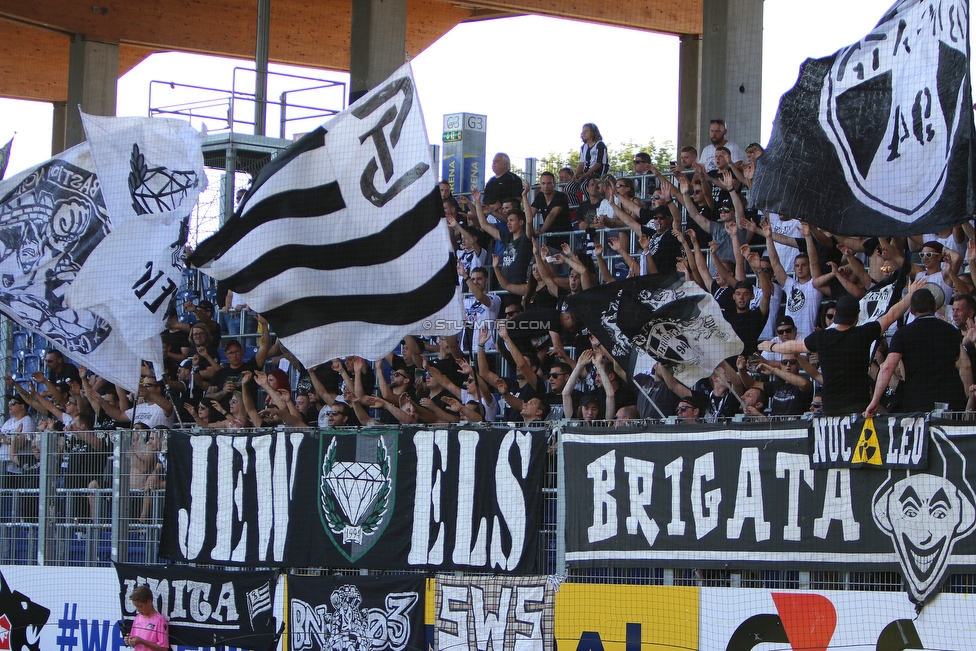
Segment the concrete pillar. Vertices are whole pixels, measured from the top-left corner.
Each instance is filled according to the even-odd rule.
[[[69,59],[67,110],[65,147],[69,148],[85,140],[84,132],[78,108],[89,114],[108,116],[114,116],[116,112],[117,86],[119,66],[119,48],[118,44],[85,40],[82,35],[74,35],[70,44]]]
[[[270,34],[271,0],[258,0],[255,58],[255,113],[254,136],[264,136],[266,132],[267,95]]]
[[[62,152],[66,149],[65,142],[66,134],[67,106],[67,102],[53,102],[52,127],[52,138],[51,153],[52,157]]]
[[[701,135],[699,129],[701,106],[701,61],[702,39],[697,35],[681,35],[679,49],[679,70],[678,93],[679,97],[678,136],[678,149],[689,145],[700,149],[701,143]]]
[[[761,93],[763,14],[763,0],[703,0],[703,35],[701,61],[701,115],[699,126],[701,138],[699,147],[708,144],[708,127],[710,119],[725,118],[729,130],[728,138],[744,148],[750,143],[759,141],[761,130]]]
[[[353,0],[350,54],[350,104],[384,80],[406,61],[406,38],[407,0]]]

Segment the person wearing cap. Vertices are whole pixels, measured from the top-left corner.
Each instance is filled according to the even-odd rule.
[[[908,294],[877,320],[856,327],[860,311],[859,300],[848,294],[839,299],[835,310],[834,327],[813,332],[804,339],[775,343],[771,341],[760,342],[759,349],[764,352],[770,352],[795,354],[813,352],[818,353],[823,379],[823,388],[821,394],[824,415],[844,415],[862,412],[871,403],[871,380],[868,373],[873,345],[891,325],[908,310],[910,298],[914,292],[925,284],[924,280],[917,280],[910,285]]]
[[[797,329],[794,320],[789,316],[785,315],[776,319],[775,328],[775,335],[772,339],[772,343],[781,343],[787,341],[795,340],[797,336]],[[765,357],[770,360],[775,361],[780,361],[784,356],[780,353],[769,352]]]
[[[898,329],[890,342],[888,354],[879,371],[872,400],[863,413],[865,417],[873,416],[878,410],[886,387],[899,361],[903,361],[905,372],[904,388],[899,405],[899,412],[927,412],[934,409],[936,403],[948,403],[950,411],[965,411],[967,404],[966,388],[972,383],[972,368],[968,355],[962,347],[962,335],[954,326],[936,317],[937,304],[931,291],[915,291],[910,300],[914,321]],[[912,285],[931,281],[920,274]],[[840,317],[839,309],[834,322]]]
[[[692,393],[681,398],[676,409],[676,414],[679,420],[699,422],[703,419],[707,411],[708,405],[708,398],[700,393]]]

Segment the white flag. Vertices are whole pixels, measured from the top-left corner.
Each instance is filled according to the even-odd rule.
[[[454,334],[463,320],[453,253],[431,162],[429,145],[409,63],[345,111],[283,151],[260,172],[236,213],[215,236],[200,244],[189,260],[242,295],[249,307],[264,315],[287,347],[307,367],[350,354],[376,360],[391,351],[407,333]]]
[[[185,121],[164,119],[97,117],[83,114],[83,120],[105,203],[111,218],[111,231],[91,253],[67,294],[67,304],[72,308],[92,311],[107,320],[137,357],[152,362],[160,374],[164,363],[159,333],[165,328],[167,308],[182,282],[182,259],[186,223],[199,195],[206,187],[201,145],[204,136]]]
[[[66,305],[65,295],[92,252],[111,230],[111,223],[87,143],[82,143],[33,168],[0,183],[0,302],[3,312],[23,326],[42,336],[68,357],[85,365],[112,382],[134,390],[139,381],[140,361],[106,320],[86,310],[73,310]]]

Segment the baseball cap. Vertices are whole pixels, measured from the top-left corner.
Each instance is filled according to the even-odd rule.
[[[734,285],[733,291],[740,289],[745,289],[752,290],[753,288],[752,284],[747,281],[739,281]]]
[[[599,404],[599,399],[593,394],[585,394],[581,399],[578,406],[583,406],[591,403],[595,403]]]
[[[835,310],[834,324],[843,325],[854,325],[857,321],[860,310],[858,299],[851,295],[847,294],[838,299]]]
[[[787,325],[791,327],[796,327],[793,318],[785,315],[776,320],[776,327]]]

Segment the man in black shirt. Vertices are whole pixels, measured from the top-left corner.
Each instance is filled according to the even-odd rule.
[[[484,190],[485,203],[490,205],[495,203],[499,203],[507,199],[521,197],[523,189],[523,184],[521,179],[510,171],[511,163],[508,155],[500,152],[495,155],[492,162],[492,170],[495,176],[487,181]]]
[[[750,310],[750,305],[754,294],[752,285],[745,281],[741,281],[736,284],[733,294],[733,299],[735,306],[735,312],[725,312],[726,318],[743,343],[743,355],[749,355],[755,352],[759,338],[768,318],[770,299],[772,292],[772,281],[769,274],[761,273],[760,258],[758,252],[748,252],[746,259],[758,279],[763,293],[758,307]],[[750,248],[744,244],[740,251],[745,252]]]
[[[243,385],[242,376],[244,371],[258,371],[262,370],[270,348],[270,337],[266,327],[261,335],[261,345],[252,358],[244,362],[244,352],[240,343],[235,339],[227,340],[224,352],[228,360],[228,365],[222,367],[215,372],[206,396],[221,402],[225,409],[229,409],[229,402],[235,391],[240,390],[249,390],[256,403],[257,397],[257,385],[254,381]]]
[[[905,390],[898,410],[906,412],[928,412],[935,408],[935,403],[947,403],[952,411],[966,410],[967,388],[972,384],[972,373],[969,358],[962,348],[962,335],[955,327],[935,316],[936,306],[934,295],[928,291],[918,291],[911,297],[911,308],[916,320],[897,331],[890,342],[888,354],[878,374],[873,399],[864,412],[865,417],[873,416],[877,411],[885,389],[899,361],[903,361],[905,368]]]
[[[823,379],[822,401],[824,415],[843,415],[862,412],[871,400],[871,382],[868,372],[873,345],[894,322],[907,311],[911,295],[926,283],[925,278],[915,280],[909,288],[908,294],[876,321],[856,326],[861,308],[857,299],[847,294],[840,298],[835,309],[834,327],[824,330],[816,330],[803,339],[780,342],[765,341],[760,343],[759,350],[788,354],[817,352]],[[879,386],[887,386],[887,380],[881,385],[879,378]]]
[[[539,177],[540,191],[536,193],[532,202],[527,208],[528,225],[531,234],[534,227],[534,219],[537,213],[543,218],[543,222],[536,233],[540,234],[548,232],[566,232],[571,231],[572,227],[569,210],[568,196],[563,192],[556,190],[554,174],[544,171]],[[522,192],[527,194],[527,189]]]

